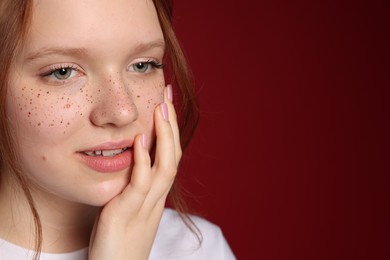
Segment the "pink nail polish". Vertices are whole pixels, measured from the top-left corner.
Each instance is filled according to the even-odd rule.
[[[141,143],[143,148],[146,148],[147,146],[147,139],[146,134],[142,134],[141,139]]]
[[[173,100],[173,91],[172,86],[173,85],[169,84],[167,86],[167,96],[169,101],[172,102]]]
[[[168,120],[168,111],[167,104],[165,103],[161,103],[162,113],[163,118],[166,120]]]

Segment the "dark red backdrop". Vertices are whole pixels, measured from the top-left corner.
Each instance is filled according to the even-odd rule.
[[[281,1],[277,0],[243,1],[219,1],[197,0],[193,1],[175,1],[175,25],[194,72],[201,106],[201,123],[188,153],[184,159],[184,171],[182,176],[195,198],[191,200],[192,206],[210,220],[220,225],[233,250],[239,259],[390,259],[389,160],[388,126],[389,116],[389,47],[390,1]]]

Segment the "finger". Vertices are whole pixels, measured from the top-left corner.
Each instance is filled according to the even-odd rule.
[[[167,105],[168,109],[169,120],[170,122],[174,137],[175,149],[176,161],[176,165],[178,165],[182,155],[182,151],[180,139],[180,134],[178,125],[177,116],[173,103],[173,92],[172,85],[168,84],[165,90],[165,101]]]
[[[154,187],[153,187],[149,195],[145,200],[143,207],[143,211],[150,213],[148,214],[143,214],[148,217],[148,222],[151,223],[156,223],[157,225],[161,218],[166,204],[166,199],[169,193],[169,192],[171,185],[169,185],[169,186],[159,192],[160,193],[154,192],[158,189]],[[160,187],[162,187],[161,184]],[[157,194],[152,194],[155,193]]]
[[[158,201],[154,202],[154,206],[151,211],[148,217],[148,223],[153,223],[158,225],[160,221],[164,211],[166,202],[166,197],[168,197],[164,194]]]
[[[155,120],[156,142],[156,146],[155,165],[161,169],[170,170],[172,168],[176,169],[175,147],[173,130],[172,129],[170,122],[168,107],[167,103],[161,103],[157,108],[154,114]]]
[[[156,206],[162,204],[158,202],[162,200],[164,201],[170,189],[176,174],[177,169],[176,160],[174,136],[169,119],[168,108],[166,103],[162,103],[155,108],[154,117],[156,137],[156,148],[154,164],[152,167],[152,175],[153,177],[152,186],[143,204],[141,211],[154,215],[152,212],[161,212]]]
[[[152,185],[151,162],[149,154],[147,148],[146,134],[136,135],[133,146],[134,162],[131,174],[131,178],[130,182],[118,198],[121,205],[119,207],[125,210],[127,214],[133,213],[139,210],[144,202],[150,190]]]

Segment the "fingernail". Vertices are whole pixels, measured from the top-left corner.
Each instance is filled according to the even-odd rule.
[[[172,102],[173,100],[173,93],[172,86],[173,85],[169,84],[167,86],[167,96],[169,101]]]
[[[142,134],[141,139],[141,144],[143,148],[146,148],[147,146],[147,139],[146,134]]]
[[[167,104],[165,103],[161,103],[162,113],[163,118],[166,120],[168,120],[168,111]]]

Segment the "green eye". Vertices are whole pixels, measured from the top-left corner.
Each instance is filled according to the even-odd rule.
[[[139,62],[137,63],[132,65],[133,68],[135,72],[142,73],[143,73],[147,72],[151,65],[150,63],[146,62]]]
[[[65,81],[72,78],[81,72],[76,68],[72,66],[59,66],[61,67],[51,69],[51,70],[46,73],[42,74],[43,77],[46,77],[51,80],[58,81]]]
[[[64,80],[68,79],[72,75],[73,69],[69,68],[60,68],[62,69],[57,69],[57,70],[52,72],[52,74],[55,78],[60,80]]]
[[[129,70],[138,73],[148,73],[152,72],[153,69],[162,69],[163,65],[154,61],[148,61],[144,62],[138,62],[130,65],[130,66]]]

